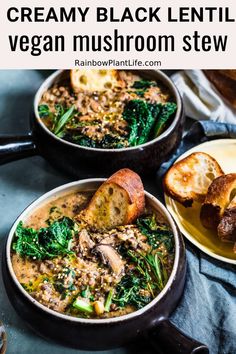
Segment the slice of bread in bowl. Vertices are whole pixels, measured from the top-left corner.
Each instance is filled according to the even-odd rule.
[[[91,91],[103,91],[108,89],[112,89],[120,83],[117,75],[117,71],[113,69],[106,70],[92,69],[88,70],[79,68],[81,69],[71,69],[70,74],[71,85],[74,91],[77,92],[82,90]]]
[[[97,190],[84,212],[84,219],[88,225],[97,230],[110,229],[117,226],[129,224],[133,222],[137,217],[143,213],[145,205],[145,200],[143,184],[139,176],[134,172],[126,168],[118,171],[105,181]]]

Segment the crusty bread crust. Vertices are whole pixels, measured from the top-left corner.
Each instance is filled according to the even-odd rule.
[[[144,189],[142,181],[139,175],[133,171],[127,168],[125,168],[118,171],[110,177],[104,183],[106,184],[113,183],[124,189],[127,193],[129,197],[130,203],[130,213],[127,217],[127,223],[130,223],[143,213],[145,205]]]
[[[236,242],[236,195],[225,210],[223,215],[217,228],[217,232],[220,239],[225,242]]]
[[[200,202],[204,201],[208,188],[213,179],[223,174],[224,173],[217,161],[211,156],[205,153],[201,152],[197,152],[191,154],[185,158],[176,163],[169,169],[164,178],[163,183],[164,189],[166,194],[186,207],[191,207],[194,201]]]
[[[105,181],[98,189],[92,198],[87,208],[83,212],[83,218],[87,223],[89,225],[95,229],[99,230],[112,228],[118,226],[132,223],[137,217],[143,213],[145,206],[145,200],[143,184],[140,178],[136,173],[129,169],[125,168],[118,171]]]
[[[236,107],[236,94],[235,96],[236,88],[236,70],[205,70],[204,72],[207,77],[209,80],[229,103]]]
[[[201,208],[200,217],[203,226],[209,229],[216,229],[219,224],[222,217],[226,209],[229,205],[233,197],[232,194],[236,187],[236,173],[230,173],[232,174],[223,175],[215,179],[209,187],[205,200]]]

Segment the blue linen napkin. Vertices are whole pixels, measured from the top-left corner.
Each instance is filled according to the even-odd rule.
[[[202,252],[185,239],[187,254],[187,279],[184,294],[178,307],[171,317],[172,322],[187,334],[200,341],[208,346],[211,354],[236,354],[236,266],[215,260]],[[182,153],[196,145],[209,140],[224,138],[236,138],[236,125],[212,122],[210,121],[199,121],[194,123],[183,139],[180,146],[171,160],[163,164],[157,175],[157,182],[160,186],[159,190],[162,190],[161,185],[162,178],[165,172]],[[161,194],[160,198],[164,198]]]
[[[200,257],[200,272],[203,274],[210,276],[212,279],[219,280],[223,283],[230,285],[235,289],[236,289],[236,267],[233,265],[228,264],[230,265],[225,266],[225,264],[222,264],[222,261],[218,261],[216,260],[212,261],[212,258],[208,257],[205,253],[201,253]]]

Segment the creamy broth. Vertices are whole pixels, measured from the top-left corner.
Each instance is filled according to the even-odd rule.
[[[37,229],[47,226],[47,222],[46,221],[50,218],[54,219],[58,218],[63,215],[68,217],[72,218],[77,215],[80,211],[86,207],[90,200],[92,196],[92,192],[87,192],[79,193],[74,193],[66,195],[55,200],[41,207],[31,215],[26,222],[27,227],[32,227]]]

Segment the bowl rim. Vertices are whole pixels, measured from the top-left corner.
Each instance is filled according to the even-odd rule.
[[[133,319],[140,316],[155,306],[165,295],[170,289],[172,284],[176,277],[178,266],[180,259],[180,243],[178,229],[171,215],[164,205],[155,197],[145,190],[145,196],[160,213],[165,217],[173,232],[175,243],[175,254],[173,267],[169,278],[165,286],[159,294],[148,304],[138,310],[125,315],[103,319],[86,319],[63,314],[50,309],[33,298],[23,287],[18,280],[13,269],[11,258],[11,247],[17,224],[34,210],[41,206],[49,200],[69,193],[76,189],[76,187],[82,186],[81,191],[86,189],[89,190],[89,186],[93,185],[93,190],[96,184],[96,188],[107,179],[103,178],[91,178],[67,183],[53,189],[42,195],[27,206],[15,221],[11,228],[7,237],[6,245],[5,247],[7,268],[14,283],[20,292],[31,304],[47,314],[68,321],[75,323],[94,324],[108,324]]]
[[[58,137],[47,128],[39,116],[38,109],[38,105],[42,96],[43,92],[50,87],[57,78],[59,76],[67,69],[60,69],[57,70],[44,80],[37,91],[34,97],[33,106],[34,116],[41,127],[45,132],[58,141],[67,145],[89,151],[106,152],[117,153],[127,151],[142,150],[146,147],[155,143],[161,141],[171,134],[174,131],[177,124],[181,118],[183,110],[183,105],[181,97],[179,92],[176,86],[173,82],[165,73],[160,70],[149,69],[145,69],[133,70],[134,71],[142,71],[140,72],[148,71],[148,72],[159,76],[159,78],[154,78],[155,81],[159,79],[161,81],[169,88],[171,88],[176,100],[177,108],[174,119],[168,128],[156,138],[149,141],[143,144],[132,147],[127,147],[116,149],[86,147],[70,142]],[[133,71],[131,69],[127,71]]]

